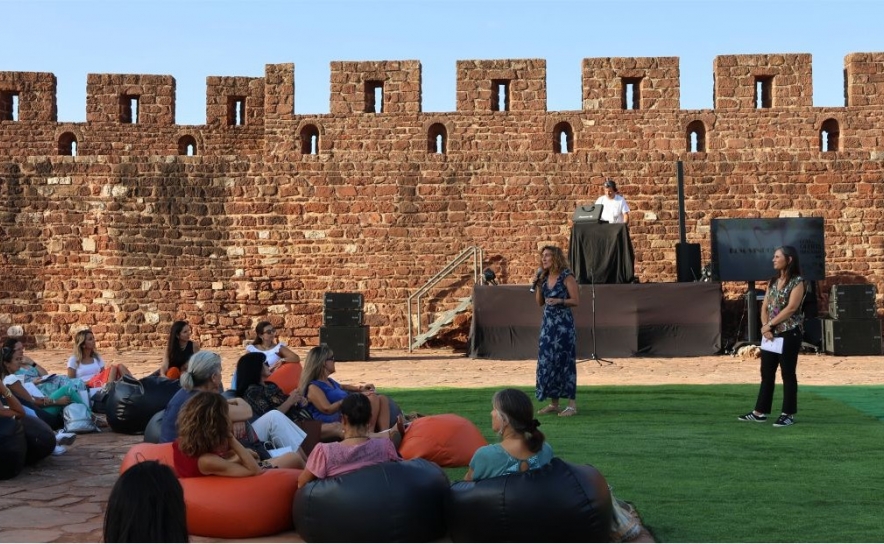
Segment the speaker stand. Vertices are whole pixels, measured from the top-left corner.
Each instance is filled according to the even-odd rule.
[[[591,290],[592,329],[593,348],[590,359],[596,361],[601,367],[604,363],[610,365],[615,363],[611,360],[598,357],[597,353],[597,343],[596,339],[597,335],[596,328],[596,298],[594,276],[594,271],[592,265],[590,268]]]

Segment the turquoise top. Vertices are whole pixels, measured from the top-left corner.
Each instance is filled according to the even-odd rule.
[[[553,458],[553,448],[545,441],[540,451],[526,460],[517,459],[509,454],[500,444],[485,446],[478,449],[471,460],[469,465],[473,472],[472,477],[474,481],[520,472],[520,466],[523,461],[528,462],[528,470],[534,470],[548,464]]]

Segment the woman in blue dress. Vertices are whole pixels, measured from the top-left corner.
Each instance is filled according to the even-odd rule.
[[[539,410],[539,414],[556,413],[562,417],[577,415],[576,398],[576,333],[572,308],[579,305],[579,291],[577,283],[572,273],[567,267],[567,262],[561,248],[554,246],[546,246],[542,248],[540,257],[541,265],[534,283],[542,282],[540,288],[535,288],[536,302],[544,309],[539,340],[539,352],[536,377],[536,398],[541,401],[550,398],[550,404]],[[559,408],[562,397],[568,399],[568,405],[563,409]]]

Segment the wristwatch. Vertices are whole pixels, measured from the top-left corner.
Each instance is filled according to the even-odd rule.
[[[10,398],[14,395],[8,387],[4,393],[2,393],[3,398],[4,397],[6,398]]]

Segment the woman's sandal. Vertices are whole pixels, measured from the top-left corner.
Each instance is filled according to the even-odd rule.
[[[561,417],[568,417],[572,416],[577,415],[577,410],[576,408],[572,406],[568,406],[558,414],[560,418]]]
[[[540,414],[560,413],[560,408],[557,406],[549,405],[545,407],[540,409],[539,409],[537,413]]]

